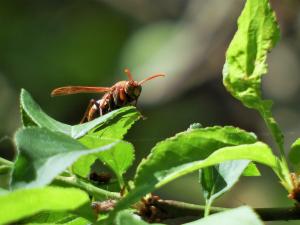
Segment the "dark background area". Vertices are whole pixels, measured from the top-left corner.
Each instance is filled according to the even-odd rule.
[[[28,90],[46,113],[60,121],[74,125],[79,122],[90,99],[101,98],[101,95],[78,95],[50,98],[50,91],[56,87],[68,85],[111,86],[117,81],[127,79],[122,70],[127,67],[131,70],[135,79],[140,80],[154,73],[164,72],[168,75],[163,79],[157,79],[145,84],[137,107],[148,120],[139,121],[125,138],[135,145],[138,162],[147,155],[155,143],[188,128],[191,123],[198,122],[204,126],[221,125],[233,125],[256,133],[260,139],[273,145],[263,122],[256,112],[244,107],[227,93],[222,84],[222,70],[225,52],[236,29],[236,21],[244,5],[243,0],[167,0],[163,1],[155,0],[29,0],[20,1],[12,0],[0,0],[0,138],[0,156],[10,159],[14,158],[13,147],[10,140],[20,125],[19,104],[18,99],[21,87]],[[300,136],[300,107],[299,103],[300,83],[300,2],[296,0],[277,1],[273,0],[272,4],[277,14],[282,33],[280,44],[269,55],[269,74],[263,78],[264,97],[274,100],[274,114],[285,134],[287,150],[294,140]],[[219,205],[231,207],[247,204],[256,207],[264,207],[292,205],[287,199],[286,194],[270,170],[260,166],[263,177],[243,178],[233,190],[216,203]],[[176,181],[157,191],[162,197],[198,203],[203,203],[200,186],[197,182],[197,174],[192,174]],[[287,222],[276,222],[270,224],[286,224]],[[135,165],[130,172],[134,172]]]

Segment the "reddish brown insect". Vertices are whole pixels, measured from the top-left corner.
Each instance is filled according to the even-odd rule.
[[[101,116],[111,111],[133,103],[136,105],[142,89],[142,86],[145,82],[155,78],[165,76],[165,74],[161,73],[153,75],[139,82],[134,81],[129,69],[123,70],[130,80],[126,81],[120,81],[115,84],[111,87],[96,87],[74,86],[69,86],[57,88],[52,91],[51,96],[57,96],[74,94],[81,93],[105,93],[101,99],[96,101],[93,99],[91,100],[83,117],[81,123],[85,122],[85,120],[90,121],[97,117],[97,116]]]
[[[91,172],[89,175],[89,180],[91,180],[91,181],[103,184],[107,184],[111,180],[112,176],[113,175],[107,172]]]

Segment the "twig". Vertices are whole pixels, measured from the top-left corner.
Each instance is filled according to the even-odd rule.
[[[202,217],[204,216],[205,206],[171,200],[166,200],[159,199],[151,204],[159,209],[163,214],[161,219],[169,219],[189,216]],[[55,178],[55,182],[80,188],[90,194],[101,199],[119,199],[121,198],[120,194],[116,192],[112,192],[104,190],[82,180],[75,177],[70,177],[58,176]],[[254,208],[253,210],[260,216],[262,220],[267,221],[294,220],[300,220],[300,207],[295,206],[295,207],[266,208]],[[5,171],[11,169],[13,163],[0,157],[0,161],[3,165],[1,168]],[[226,211],[224,210],[229,210],[229,208],[215,207],[210,207],[210,214]]]
[[[108,200],[100,202],[101,201],[94,202],[92,203],[92,207],[93,209],[96,213],[97,214],[105,212],[109,212],[109,211],[113,210],[117,202],[116,200],[108,199]]]
[[[205,206],[176,201],[170,200],[165,200],[159,199],[155,205],[161,210],[163,210],[168,217],[163,219],[177,218],[187,216],[192,216],[203,217],[204,215]],[[290,220],[300,220],[300,207],[281,207],[279,208],[255,208],[253,209],[260,217],[263,221],[269,221]],[[230,208],[212,207],[210,211],[211,214],[215,213],[222,212]]]
[[[81,180],[75,177],[69,177],[57,176],[55,179],[55,181],[61,183],[69,185],[80,188],[81,189],[92,195],[101,199],[118,199],[120,198],[120,194],[116,192],[112,192],[104,190],[95,186],[91,184]]]

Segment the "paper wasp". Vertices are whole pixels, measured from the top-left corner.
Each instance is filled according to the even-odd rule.
[[[120,81],[110,87],[101,87],[79,86],[69,86],[61,87],[57,88],[52,91],[51,96],[58,96],[75,94],[80,93],[105,93],[102,98],[96,101],[93,98],[90,102],[82,119],[80,123],[86,122],[84,120],[90,121],[97,117],[97,116],[101,116],[111,111],[122,107],[128,105],[132,104],[136,105],[142,90],[142,85],[146,82],[157,77],[162,77],[166,75],[163,73],[155,74],[146,78],[140,82],[134,81],[129,69],[125,69],[124,72],[128,76],[128,80],[124,81]]]

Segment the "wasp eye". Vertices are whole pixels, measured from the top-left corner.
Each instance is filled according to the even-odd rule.
[[[141,88],[140,87],[136,87],[134,90],[134,94],[135,96],[139,96],[141,92]]]

